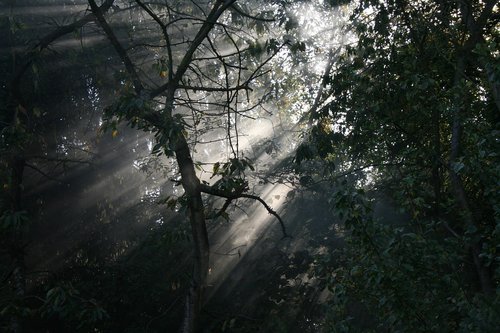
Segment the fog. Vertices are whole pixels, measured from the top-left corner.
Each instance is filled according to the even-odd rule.
[[[96,258],[105,263],[117,263],[140,250],[151,237],[168,237],[169,255],[162,256],[161,269],[167,273],[158,282],[170,290],[162,301],[166,310],[164,316],[174,321],[182,310],[181,291],[188,285],[184,276],[191,274],[192,253],[186,214],[179,205],[169,208],[160,202],[169,196],[178,197],[182,194],[176,162],[168,156],[152,156],[153,134],[132,129],[122,122],[115,130],[103,131],[103,111],[117,96],[115,73],[122,65],[95,25],[89,25],[76,36],[68,36],[51,46],[49,54],[28,76],[37,83],[39,91],[34,99],[39,103],[43,118],[39,144],[29,154],[35,156],[25,174],[25,202],[30,211],[36,212],[28,236],[26,264],[32,286],[86,260]],[[255,171],[247,174],[250,191],[259,196],[282,217],[290,237],[284,238],[277,220],[259,202],[240,198],[227,210],[228,219],[221,217],[208,221],[210,252],[209,284],[206,303],[213,315],[224,313],[249,321],[268,316],[259,306],[263,304],[287,304],[286,313],[310,319],[308,326],[314,327],[314,307],[326,299],[327,292],[315,289],[316,282],[308,277],[315,256],[342,245],[342,226],[329,210],[327,198],[303,185],[294,170],[294,151],[302,139],[299,121],[314,101],[330,53],[347,42],[345,36],[338,37],[348,9],[322,13],[317,9],[296,7],[292,11],[303,28],[297,38],[315,39],[317,46],[308,50],[308,61],[298,64],[284,51],[268,64],[271,79],[284,80],[299,73],[307,74],[295,84],[302,90],[262,103],[261,107],[227,118],[208,114],[226,111],[214,109],[216,97],[205,97],[204,93],[195,93],[189,97],[206,103],[206,114],[200,117],[198,127],[187,136],[193,148],[193,160],[199,163],[198,177],[211,185],[220,178],[211,176],[213,164],[232,157],[234,146],[239,155],[252,161]],[[58,22],[88,9],[85,5],[58,6],[54,1],[47,5],[3,8],[1,13],[10,13],[27,24],[22,34],[33,37],[41,36],[55,26],[46,19]],[[150,24],[139,17],[130,17],[117,11],[114,20],[120,39],[128,44],[127,29],[144,36],[144,42],[159,39],[159,35],[151,35]],[[265,92],[262,82],[248,99],[241,98],[239,106],[241,110],[258,101]],[[151,64],[160,58],[155,52],[148,52],[141,60],[144,73],[151,74]],[[220,208],[225,201],[205,196],[207,208]],[[16,52],[25,46],[6,43],[1,52]],[[191,34],[194,27],[187,27],[174,36],[180,40]],[[175,111],[186,116],[190,110],[179,104]],[[332,21],[338,23],[333,27],[318,24]],[[100,58],[99,69],[91,62],[95,58]],[[72,56],[78,59],[77,66],[68,59]],[[182,45],[172,52],[182,54]],[[196,119],[189,119],[188,124],[196,124]],[[141,58],[143,50],[133,55]],[[301,16],[308,9],[309,17]]]

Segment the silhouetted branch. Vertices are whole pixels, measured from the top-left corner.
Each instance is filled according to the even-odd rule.
[[[222,1],[218,0],[214,5],[203,24],[198,31],[193,41],[189,47],[177,68],[172,80],[150,92],[150,99],[158,96],[171,87],[171,83],[175,85],[179,83],[192,62],[193,57],[200,44],[204,41],[208,34],[216,23],[218,19],[226,9],[230,7],[236,0],[232,0]]]
[[[181,85],[183,84],[177,85],[178,88],[183,89],[196,91],[217,92],[228,92],[242,90],[246,90],[253,91],[253,89],[248,86],[248,83],[246,83],[241,85],[232,87],[205,87],[195,86]]]
[[[224,204],[218,211],[218,212],[214,214],[212,216],[208,216],[205,218],[210,219],[214,219],[223,215],[233,200],[234,199],[227,199]]]
[[[128,73],[131,77],[133,82],[136,93],[139,94],[143,90],[143,86],[140,80],[134,65],[128,56],[126,51],[120,43],[117,38],[113,31],[105,19],[102,12],[100,7],[97,6],[94,0],[88,0],[93,13],[96,17],[98,22],[113,46],[115,50],[124,64]]]
[[[274,216],[278,221],[280,225],[283,236],[283,238],[292,237],[287,234],[285,225],[283,221],[277,212],[272,209],[263,199],[258,196],[250,194],[244,193],[228,193],[224,191],[217,189],[205,184],[200,184],[200,191],[204,193],[220,197],[226,198],[232,201],[239,198],[247,198],[255,200],[259,202],[264,206],[268,213]]]
[[[91,162],[87,160],[83,160],[67,158],[56,157],[52,156],[36,155],[27,155],[26,158],[30,160],[33,159],[41,160],[51,162],[67,163],[84,164],[91,164]],[[91,154],[96,155],[95,153],[84,151],[85,152]]]
[[[225,253],[215,252],[213,252],[211,253],[223,256],[234,256],[238,255],[239,259],[241,257],[241,253],[239,249],[239,248],[247,246],[246,244],[245,244],[234,247]],[[232,251],[237,250],[237,252],[235,253]]]
[[[63,36],[75,31],[90,22],[94,21],[96,17],[93,13],[91,13],[70,24],[58,28],[44,37],[34,46],[30,50],[25,53],[28,55],[23,64],[17,68],[11,81],[11,90],[13,93],[15,98],[20,101],[22,100],[19,90],[19,86],[22,77],[26,71],[38,56],[41,51],[45,49],[52,43]],[[98,6],[100,12],[105,12],[110,9],[115,0],[106,0],[99,8]]]
[[[26,163],[25,166],[30,168],[42,175],[44,177],[48,179],[56,182],[61,184],[65,184],[61,180],[48,174],[37,167],[33,165]]]
[[[244,17],[249,18],[256,21],[269,22],[274,22],[277,20],[274,18],[270,19],[266,18],[258,17],[250,14],[244,11],[238,6],[235,4],[230,8],[239,14]]]
[[[160,27],[162,31],[166,44],[167,53],[168,57],[168,64],[167,62],[168,70],[168,81],[172,81],[173,69],[173,59],[170,38],[168,34],[167,27],[167,26],[148,6],[141,1],[140,0],[136,0],[136,3],[148,13],[151,17]]]

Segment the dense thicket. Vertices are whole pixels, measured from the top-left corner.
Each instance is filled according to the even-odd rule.
[[[1,129],[0,164],[1,188],[0,215],[0,328],[13,332],[158,332],[162,331],[295,332],[493,332],[500,326],[499,127],[500,115],[499,8],[495,1],[388,0],[384,1],[238,1],[234,0],[166,1],[119,0],[55,1],[3,1],[0,10]],[[256,214],[253,202],[276,222],[274,229],[262,228],[263,214]]]
[[[416,1],[361,1],[354,11],[352,24],[358,38],[354,45],[347,48],[328,82],[331,98],[327,105],[310,117],[317,122],[304,149],[314,151],[328,164],[338,164],[349,171],[370,170],[370,178],[349,183],[336,181],[331,199],[334,212],[342,216],[349,234],[340,269],[330,271],[327,280],[336,300],[336,314],[332,323],[334,331],[348,330],[351,325],[346,306],[358,301],[371,315],[371,330],[405,331],[492,332],[498,327],[499,302],[498,285],[499,280],[498,253],[499,239],[498,154],[499,109],[498,7],[494,1]],[[394,225],[382,225],[371,217],[370,206],[361,189],[362,183],[390,195],[409,216]]]

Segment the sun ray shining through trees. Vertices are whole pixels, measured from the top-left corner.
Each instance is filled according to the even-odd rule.
[[[495,332],[500,325],[499,257],[498,138],[500,118],[499,5],[494,0],[351,0],[0,0],[0,330],[11,332]]]

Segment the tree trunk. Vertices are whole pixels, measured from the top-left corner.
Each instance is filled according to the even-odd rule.
[[[432,173],[431,178],[433,186],[434,196],[433,210],[432,213],[434,218],[438,219],[440,216],[441,194],[442,183],[441,182],[441,146],[440,123],[440,113],[438,109],[434,109],[432,112],[432,118],[434,129],[433,137],[434,145],[434,157],[432,161]]]
[[[209,259],[209,245],[199,179],[197,178],[189,146],[182,132],[170,134],[170,127],[175,121],[172,115],[174,108],[175,93],[191,63],[194,55],[199,46],[207,37],[219,18],[237,0],[218,0],[214,2],[210,11],[178,65],[174,74],[169,70],[169,79],[165,84],[151,91],[146,92],[132,62],[116,37],[112,29],[107,23],[102,12],[97,6],[94,0],[88,0],[94,14],[125,66],[128,73],[133,79],[134,86],[137,96],[146,100],[151,100],[161,95],[167,99],[163,115],[156,112],[138,115],[166,136],[174,147],[175,156],[181,175],[181,182],[187,198],[189,214],[194,247],[194,265],[190,291],[186,299],[186,309],[182,331],[191,333],[199,330],[198,324],[203,301],[203,295],[207,279]],[[170,53],[170,43],[166,34],[166,43]],[[165,25],[161,24],[162,29],[165,29]],[[146,8],[143,3],[142,8]]]
[[[188,200],[189,217],[191,226],[194,248],[194,257],[195,261],[194,265],[190,291],[186,301],[186,311],[183,326],[183,332],[188,333],[197,332],[201,310],[203,303],[203,295],[206,285],[209,261],[209,244],[204,213],[204,208],[200,188],[200,182],[196,175],[194,165],[190,155],[189,147],[184,137],[180,134],[175,152],[177,161],[181,174],[181,181]]]
[[[12,263],[12,274],[11,281],[12,289],[16,302],[22,303],[25,295],[26,287],[26,280],[24,254],[23,234],[22,227],[12,225],[10,232],[7,250],[11,257]],[[25,161],[20,152],[14,152],[8,164],[11,173],[10,178],[9,190],[7,194],[8,207],[5,207],[9,214],[13,214],[21,211],[22,187],[22,182],[25,165]],[[11,319],[11,331],[15,333],[19,333],[23,331],[22,324],[22,318],[16,314]]]
[[[488,63],[486,63],[482,65],[485,68],[488,81],[490,85],[495,104],[499,112],[500,112],[500,77],[495,71],[492,65]]]
[[[457,59],[453,87],[459,91],[454,91],[456,97],[453,102],[451,148],[449,162],[449,171],[451,183],[455,199],[462,212],[464,222],[467,227],[478,227],[468,202],[466,192],[463,182],[459,174],[455,171],[454,166],[458,159],[461,148],[460,143],[462,127],[462,118],[464,110],[464,97],[459,93],[462,80],[466,78],[465,73],[466,63],[477,43],[484,41],[483,32],[487,22],[491,17],[492,11],[496,2],[495,0],[487,0],[479,16],[474,17],[471,8],[467,2],[460,3],[460,10],[462,19],[465,29],[469,35],[463,46],[457,50]],[[489,269],[483,264],[480,258],[481,241],[470,244],[470,251],[483,293],[490,296],[494,295],[495,290]],[[492,86],[495,102],[497,102],[496,89],[498,89],[498,84]],[[490,80],[492,73],[487,73]]]
[[[468,203],[466,192],[460,175],[456,172],[454,167],[460,152],[460,143],[462,127],[461,119],[463,111],[463,101],[459,92],[454,92],[456,96],[453,107],[452,121],[451,146],[449,162],[449,173],[454,196],[456,201],[462,212],[462,216],[464,220],[466,227],[476,227],[473,214]],[[470,245],[470,250],[471,254],[483,293],[487,295],[494,295],[494,290],[493,283],[489,271],[480,260],[480,244],[476,242]],[[463,53],[458,56],[455,70],[454,87],[459,88],[465,73],[466,55]]]
[[[189,146],[183,133],[181,132],[170,134],[170,141],[174,148],[176,160],[181,174],[181,182],[187,198],[190,223],[194,249],[194,263],[191,281],[191,286],[186,298],[184,319],[182,325],[181,332],[186,333],[193,333],[199,331],[199,320],[202,307],[204,300],[203,294],[206,286],[209,264],[209,243],[200,185],[200,181],[197,177]],[[166,91],[166,98],[165,115],[168,123],[172,124],[174,121],[172,114],[174,107],[173,103],[176,89],[172,86]],[[168,135],[168,129],[163,129],[166,135]]]

